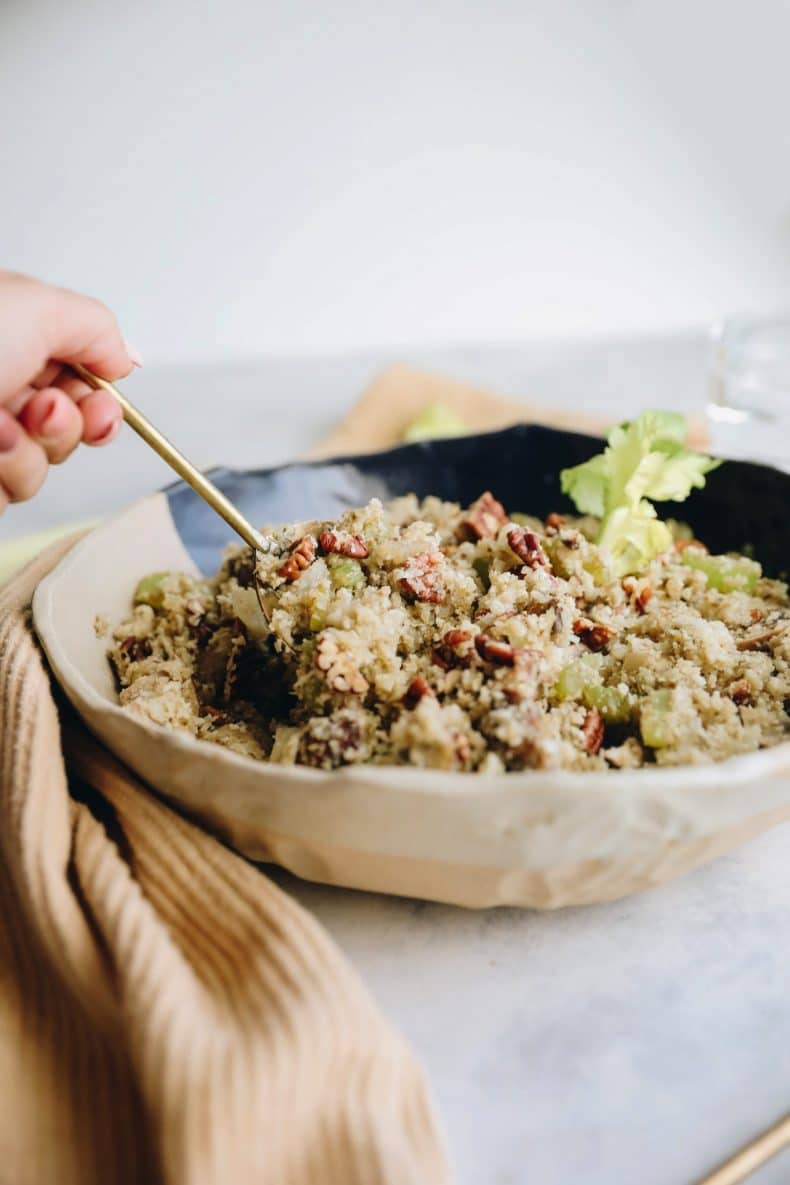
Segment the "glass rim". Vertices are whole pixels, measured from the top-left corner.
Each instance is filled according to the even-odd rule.
[[[783,308],[761,312],[748,312],[744,311],[726,315],[716,319],[709,327],[709,339],[715,343],[724,342],[727,338],[758,330],[777,329],[786,329],[790,333],[790,306]]]

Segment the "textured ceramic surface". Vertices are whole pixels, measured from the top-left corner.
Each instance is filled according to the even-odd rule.
[[[119,708],[103,642],[93,632],[96,613],[119,620],[141,575],[166,568],[213,570],[229,537],[226,527],[190,490],[181,484],[136,504],[86,537],[38,588],[34,604],[35,625],[58,681],[91,729],[140,776],[254,859],[275,860],[307,879],[476,907],[511,904],[548,908],[617,898],[669,879],[712,858],[790,814],[790,749],[788,745],[712,767],[586,775],[540,771],[489,778],[405,769],[359,768],[328,772],[258,764],[215,746],[132,719]],[[411,491],[467,501],[490,486],[509,508],[541,514],[565,506],[556,485],[559,470],[596,452],[600,442],[576,434],[519,426],[503,432],[393,450],[368,457],[295,465],[258,473],[216,472],[215,479],[246,513],[261,523],[331,514],[369,498]],[[684,505],[683,515],[716,551],[751,544],[771,575],[783,570],[786,543],[780,526],[790,489],[790,477],[760,466],[730,463],[712,475],[707,489]]]

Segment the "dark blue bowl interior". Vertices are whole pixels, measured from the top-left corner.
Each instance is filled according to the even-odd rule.
[[[273,469],[255,471],[213,470],[210,477],[250,520],[258,525],[310,518],[332,518],[347,508],[363,504],[375,495],[383,499],[412,492],[467,504],[489,488],[510,512],[519,511],[543,517],[552,511],[573,511],[571,503],[560,493],[559,474],[563,468],[580,463],[601,450],[602,442],[590,436],[533,425],[523,425],[492,433],[408,445],[369,455],[289,464]],[[695,491],[684,504],[662,503],[663,515],[684,519],[713,552],[751,549],[769,575],[782,576],[788,567],[787,516],[790,505],[790,476],[769,467],[730,460],[709,476],[704,491]],[[175,525],[201,572],[211,574],[219,567],[223,547],[237,537],[217,514],[182,481],[166,490]]]

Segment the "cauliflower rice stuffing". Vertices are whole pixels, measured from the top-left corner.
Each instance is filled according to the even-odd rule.
[[[541,768],[587,770],[706,763],[777,744],[787,736],[790,699],[790,606],[786,584],[764,578],[757,563],[742,556],[710,556],[700,542],[680,537],[638,576],[615,577],[606,551],[592,542],[598,521],[550,515],[546,522],[506,511],[489,492],[468,507],[410,495],[382,505],[377,499],[331,523],[274,528],[275,548],[259,560],[258,573],[271,603],[267,623],[257,600],[253,552],[232,546],[214,580],[173,573],[153,574],[139,583],[131,616],[114,631],[110,655],[126,711],[255,758],[327,769],[364,762],[492,773]]]

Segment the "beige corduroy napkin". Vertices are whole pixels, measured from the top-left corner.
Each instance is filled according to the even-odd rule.
[[[56,543],[0,591],[0,1080],[0,1181],[21,1185],[248,1185],[438,1185],[449,1178],[421,1071],[407,1048],[382,1019],[363,987],[319,925],[262,873],[162,804],[67,715],[61,726],[49,679],[30,630],[28,606],[35,585],[72,543]],[[62,744],[72,779],[69,794]]]

